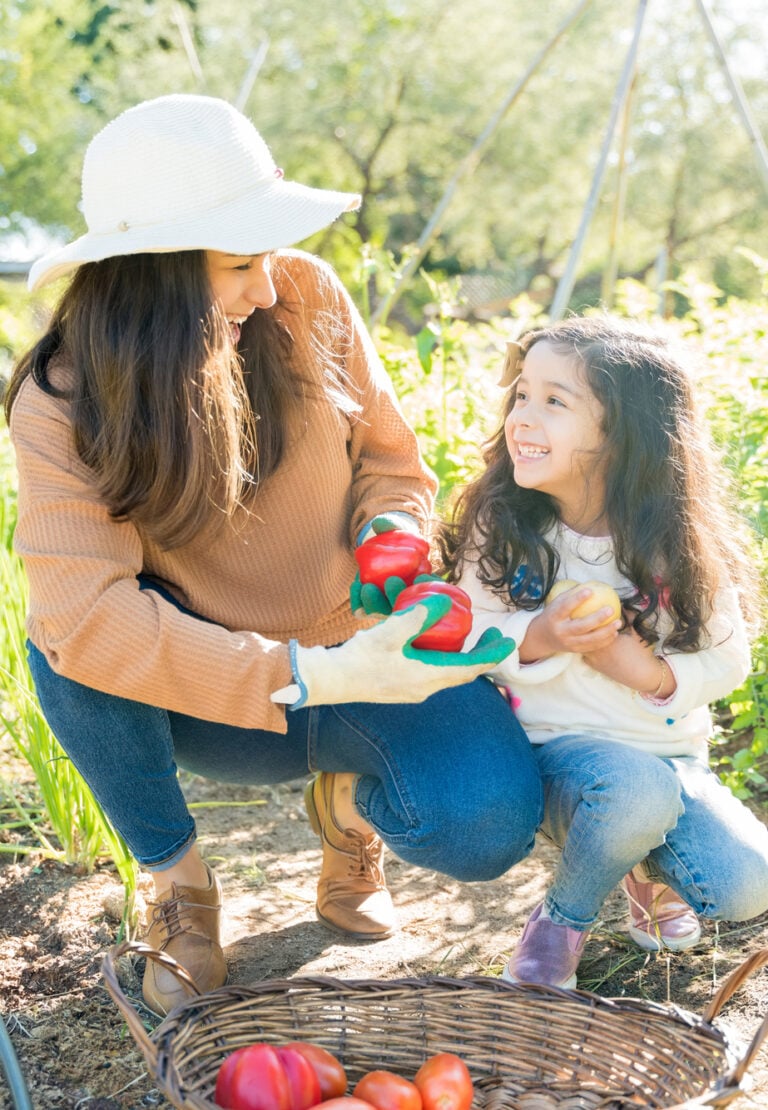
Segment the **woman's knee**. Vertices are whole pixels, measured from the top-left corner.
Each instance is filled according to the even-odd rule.
[[[455,842],[449,845],[443,870],[457,880],[468,882],[489,881],[498,878],[531,853],[535,844],[536,831],[540,823],[541,808],[536,798],[518,796],[510,807],[508,798],[503,805],[494,809],[492,819],[465,826],[464,832],[456,829],[456,835],[463,838],[462,850],[458,854],[455,850]]]
[[[370,776],[359,779],[357,799],[363,813],[394,853],[407,862],[466,882],[491,880],[503,874],[532,850],[542,811],[541,786],[534,768],[526,768],[514,779],[481,777],[450,782],[446,773],[433,773],[428,783],[408,783],[408,804],[404,812],[400,790],[400,804],[394,807],[385,783]]]
[[[468,789],[454,792],[449,789],[437,789],[428,809],[407,833],[408,855],[415,862],[464,882],[492,880],[502,875],[532,851],[542,812],[542,799],[538,776],[523,773],[511,781],[478,781]]]
[[[543,793],[540,776],[524,733],[520,730],[516,742],[516,752],[506,753],[506,758],[497,760],[491,772],[486,766],[482,774],[466,779],[462,790],[441,790],[433,816],[447,833],[445,872],[462,881],[487,881],[497,878],[531,853],[543,815]]]
[[[394,852],[407,861],[469,882],[496,878],[530,852],[542,812],[541,780],[529,742],[507,705],[490,684],[483,681],[441,693],[419,706],[376,707],[342,706],[336,714],[343,719],[347,735],[333,735],[349,748],[345,757],[350,769],[360,771],[360,754],[367,751],[366,766],[358,783],[357,800],[362,812]],[[332,751],[327,737],[321,758],[338,759],[338,742]]]

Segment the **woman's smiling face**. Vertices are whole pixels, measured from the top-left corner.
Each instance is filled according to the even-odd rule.
[[[527,351],[517,383],[514,405],[505,422],[505,436],[517,484],[522,487],[540,490],[550,495],[558,502],[563,520],[572,527],[598,520],[603,515],[604,481],[598,460],[604,441],[601,425],[602,408],[587,384],[581,365],[573,354],[560,352],[547,341],[539,340]]]
[[[276,302],[276,293],[270,272],[271,254],[251,255],[234,255],[208,249],[206,256],[209,278],[214,297],[229,322],[234,342],[239,340],[241,324],[257,308],[264,309],[271,308]]]

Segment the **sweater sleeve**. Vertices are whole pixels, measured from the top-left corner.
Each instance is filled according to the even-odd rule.
[[[707,627],[710,645],[694,653],[665,653],[662,645],[661,653],[672,668],[677,682],[676,690],[671,697],[662,702],[647,698],[637,699],[647,712],[653,715],[679,719],[697,708],[710,704],[727,695],[743,683],[750,670],[751,656],[749,641],[741,612],[737,590],[729,586],[718,591],[715,598],[715,612]]]
[[[264,638],[253,631],[232,631],[181,612],[154,591],[140,589],[137,577],[142,572],[143,552],[140,535],[131,523],[113,521],[74,450],[66,407],[28,379],[16,399],[10,423],[19,477],[19,513],[14,543],[23,561],[29,584],[29,636],[59,674],[105,692],[213,721],[286,732],[284,711],[270,702],[269,693],[290,681],[288,646]]]
[[[321,298],[318,305],[325,346],[331,348],[340,368],[342,388],[348,388],[357,404],[357,410],[349,414],[351,433],[349,452],[352,469],[352,512],[350,524],[350,542],[354,545],[373,517],[389,512],[401,512],[413,517],[424,527],[432,511],[438,482],[422,458],[416,436],[405,420],[391,381],[384,368],[356,306],[331,267],[317,259],[292,251],[295,264],[311,266],[315,272],[313,281],[302,280],[300,286],[305,302],[311,305],[313,294]],[[322,319],[331,322],[330,329],[323,329]]]

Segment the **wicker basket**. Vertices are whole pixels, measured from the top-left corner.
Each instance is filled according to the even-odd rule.
[[[157,1087],[177,1110],[212,1110],[216,1073],[226,1054],[254,1041],[278,1043],[299,1039],[318,1043],[340,1058],[353,1085],[368,1069],[385,1068],[411,1078],[425,1058],[442,1050],[458,1053],[467,1063],[477,1088],[473,1110],[670,1110],[726,1105],[743,1090],[742,1081],[768,1030],[767,1015],[744,1054],[712,1022],[724,1004],[751,973],[768,963],[768,948],[748,958],[722,986],[701,1018],[677,1008],[633,999],[607,999],[585,991],[568,991],[524,984],[512,986],[488,977],[350,981],[319,977],[264,981],[252,986],[232,985],[199,996],[187,974],[172,959],[136,942],[124,942],[106,955],[102,969],[106,985],[140,1048]],[[150,1035],[118,984],[115,960],[132,951],[170,967],[195,996],[176,1007]]]

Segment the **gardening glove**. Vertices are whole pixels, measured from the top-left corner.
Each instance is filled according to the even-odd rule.
[[[394,614],[371,628],[360,631],[343,644],[331,648],[317,647],[305,648],[290,640],[291,660],[295,683],[273,692],[270,700],[297,709],[304,706],[358,702],[393,703],[418,703],[441,689],[470,682],[499,664],[514,650],[515,643],[494,628],[488,629],[470,652],[446,652],[415,649],[411,642],[438,621],[451,607],[450,597],[432,594],[418,604]]]
[[[406,582],[400,576],[391,576],[386,579],[383,590],[372,583],[361,584],[358,572],[350,588],[350,602],[354,615],[359,617],[368,616],[376,616],[385,617],[390,615],[399,594],[406,586]]]
[[[362,534],[363,538],[358,545],[358,562],[370,563],[375,559],[385,566],[387,560],[393,558],[402,565],[404,561],[411,564],[412,573],[425,573],[431,569],[428,554],[428,547],[418,531],[418,523],[411,517],[401,512],[376,517]],[[400,575],[390,575],[378,584],[371,582],[362,583],[359,570],[350,588],[350,603],[353,613],[359,616],[387,616],[391,613],[395,600],[407,583]],[[386,537],[391,533],[397,533],[397,539],[393,542],[394,551],[387,553]],[[364,551],[366,544],[372,540],[375,546]],[[377,543],[378,537],[384,537],[384,542]]]

